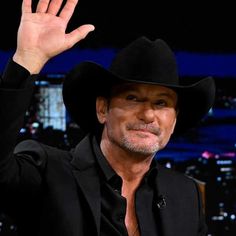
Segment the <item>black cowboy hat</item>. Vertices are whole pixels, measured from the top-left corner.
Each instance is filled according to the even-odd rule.
[[[177,92],[178,96],[178,105],[179,111],[176,125],[174,133],[180,133],[197,124],[207,113],[214,103],[215,93],[215,84],[212,77],[208,77],[190,83],[186,80],[179,78],[177,70],[176,60],[174,54],[166,43],[161,38],[154,41],[149,40],[145,37],[140,37],[119,52],[113,60],[108,70],[100,65],[89,61],[83,62],[73,68],[67,75],[63,84],[63,96],[65,107],[74,121],[86,132],[95,132],[100,130],[101,126],[98,122],[96,115],[95,102],[97,96],[104,96],[108,95],[112,85],[121,82],[144,83],[165,86],[170,88]]]

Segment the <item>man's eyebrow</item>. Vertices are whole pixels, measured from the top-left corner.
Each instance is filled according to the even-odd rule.
[[[170,93],[166,92],[162,92],[155,95],[160,96],[171,98],[175,98],[175,94]],[[177,93],[176,96],[177,98]]]
[[[141,90],[136,86],[130,83],[123,83],[125,84],[120,84],[113,87],[113,94],[127,93],[138,92]],[[165,97],[173,99],[178,96],[175,92],[174,90],[172,93],[171,89],[170,91],[156,91],[158,92],[154,94],[158,97]]]

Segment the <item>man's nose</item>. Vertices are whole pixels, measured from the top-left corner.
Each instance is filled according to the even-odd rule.
[[[151,104],[147,103],[143,103],[140,108],[138,116],[139,119],[146,123],[150,123],[154,122],[156,115],[155,116],[155,111],[152,106]]]

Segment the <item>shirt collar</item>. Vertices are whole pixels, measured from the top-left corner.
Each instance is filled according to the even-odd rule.
[[[96,159],[101,170],[106,180],[108,181],[117,174],[116,173],[110,165],[109,163],[103,154],[100,148],[100,146],[95,136],[94,136],[92,140],[92,145],[95,155],[95,159]]]
[[[92,140],[92,145],[95,155],[95,159],[96,159],[101,170],[107,181],[111,181],[111,182],[115,181],[116,183],[117,179],[117,174],[111,166],[103,154],[100,148],[100,146],[95,136],[94,136]],[[157,176],[158,169],[157,168],[157,161],[154,157],[151,163],[150,168],[146,174],[145,175],[143,181],[144,181],[149,184],[152,185],[154,184],[156,176]]]
[[[157,160],[154,158],[156,157],[154,157],[151,163],[150,167],[148,171],[145,175],[144,178],[144,182],[145,180],[147,184],[148,183],[150,186],[154,186],[156,177],[157,177],[158,169],[157,164]]]

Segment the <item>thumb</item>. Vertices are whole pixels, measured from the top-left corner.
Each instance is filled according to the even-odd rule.
[[[72,47],[75,44],[86,37],[88,33],[94,30],[95,29],[94,25],[88,24],[84,24],[86,25],[83,25],[74,30],[68,34],[67,34],[66,38],[67,37],[68,48]]]

